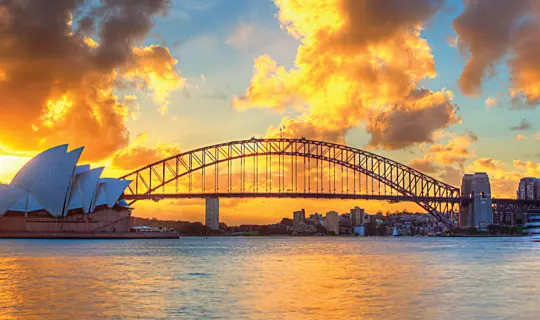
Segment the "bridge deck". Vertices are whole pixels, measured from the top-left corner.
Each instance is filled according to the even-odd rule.
[[[415,197],[395,195],[372,195],[350,194],[326,193],[293,193],[289,192],[277,193],[247,192],[230,193],[226,192],[221,193],[188,193],[158,194],[154,193],[147,195],[125,195],[125,200],[150,200],[173,199],[206,198],[210,197],[229,198],[293,198],[316,199],[346,199],[367,200],[396,201],[400,202],[404,201],[421,202],[426,202],[433,201],[453,203],[459,203],[461,199],[460,198],[438,197],[429,197],[415,196]]]

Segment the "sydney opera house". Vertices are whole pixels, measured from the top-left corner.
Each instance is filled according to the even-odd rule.
[[[45,151],[30,160],[14,177],[9,185],[0,184],[0,237],[8,235],[50,237],[73,234],[115,234],[119,236],[123,233],[129,233],[133,227],[133,217],[131,217],[131,209],[122,196],[130,181],[101,177],[104,167],[92,168],[88,165],[77,165],[84,148],[79,148],[68,152],[68,145],[61,145]]]

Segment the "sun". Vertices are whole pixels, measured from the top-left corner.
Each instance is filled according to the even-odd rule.
[[[20,168],[30,159],[27,157],[22,157],[11,155],[0,155],[0,182],[5,183],[9,182]]]

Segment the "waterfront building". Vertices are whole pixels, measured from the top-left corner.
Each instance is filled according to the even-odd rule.
[[[307,223],[315,226],[324,224],[323,223],[323,218],[322,214],[314,213],[315,214],[311,214],[309,218],[305,219]]]
[[[379,235],[377,219],[375,219],[375,216],[372,216],[372,217],[366,226],[366,234],[370,236],[375,236]]]
[[[61,145],[42,152],[33,158],[17,173],[9,184],[0,184],[0,232],[31,232],[38,233],[83,232],[129,232],[133,226],[133,219],[131,215],[131,209],[122,196],[131,181],[101,177],[104,167],[92,168],[88,165],[77,165],[84,148],[79,148],[68,152],[68,145]]]
[[[345,213],[347,214],[343,214],[340,216],[339,225],[340,230],[339,231],[340,234],[351,234],[353,229],[352,226],[352,221],[349,213]]]
[[[481,173],[469,174],[465,174],[462,179],[461,191],[462,197],[471,199],[471,201],[460,207],[459,224],[462,227],[475,227],[481,230],[487,230],[487,226],[493,223],[493,217],[490,182],[487,173],[479,172]]]
[[[340,234],[339,233],[339,225],[340,217],[338,213],[334,211],[328,211],[326,215],[326,225],[327,233],[333,232],[336,235]]]
[[[293,214],[293,221],[296,222],[304,222],[305,220],[305,211],[306,210],[302,209],[299,211],[294,211]]]
[[[362,226],[354,226],[353,231],[354,229],[354,234],[358,235],[359,236],[365,236],[365,228],[362,224]]]
[[[527,177],[521,179],[518,186],[517,195],[518,200],[540,200],[540,179],[532,177]]]
[[[219,230],[219,198],[215,197],[210,197],[206,198],[206,205],[205,220],[206,226],[210,228],[212,230]]]
[[[540,212],[532,212],[530,213],[526,213],[525,216],[525,222],[523,225],[522,233],[526,234],[540,234]]]
[[[352,226],[352,221],[349,213],[345,213],[347,214],[342,214],[340,217],[340,225],[341,227],[345,227],[347,228]]]
[[[307,224],[304,222],[294,222],[292,226],[287,227],[287,231],[289,232],[293,235],[305,235],[314,234],[317,232],[317,228],[313,225]]]
[[[364,223],[365,218],[365,214],[364,209],[360,208],[357,206],[356,206],[350,210],[350,212],[352,220],[352,225],[355,226],[363,226],[365,222]]]

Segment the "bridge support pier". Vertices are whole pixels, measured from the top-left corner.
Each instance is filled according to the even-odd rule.
[[[463,198],[468,200],[470,200],[461,204],[459,221],[460,227],[475,227],[481,230],[487,230],[488,225],[493,224],[493,216],[491,192],[489,177],[486,173],[476,173],[474,174],[465,174],[462,179],[461,193]]]
[[[215,197],[208,197],[206,198],[205,199],[205,224],[212,230],[219,230],[219,198]]]

